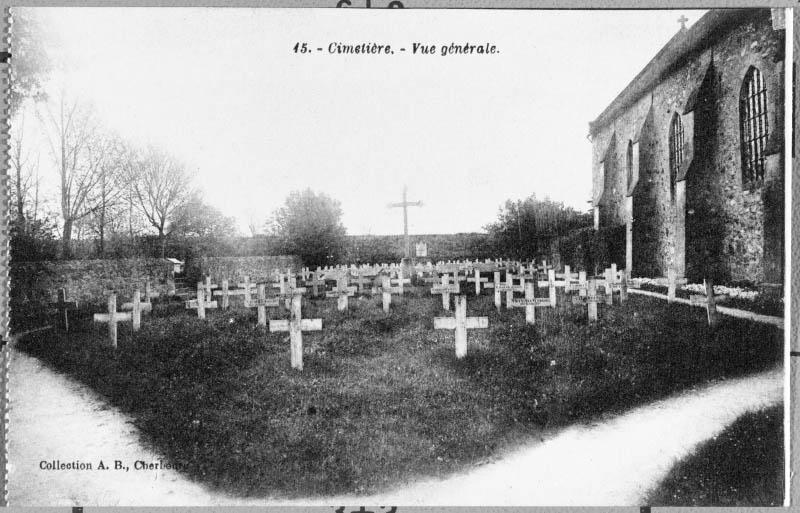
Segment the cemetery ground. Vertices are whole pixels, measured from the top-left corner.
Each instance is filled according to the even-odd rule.
[[[393,299],[390,313],[382,312],[379,297],[351,298],[349,311],[337,312],[335,300],[308,300],[303,303],[303,318],[323,318],[323,331],[304,333],[304,371],[290,368],[288,336],[256,325],[256,312],[242,309],[209,312],[207,321],[185,312],[182,303],[157,303],[136,334],[121,323],[117,351],[108,346],[105,327],[93,327],[85,318],[77,319],[78,331],[67,334],[53,331],[36,332],[18,342],[18,348],[91,387],[110,403],[131,416],[143,439],[189,476],[217,490],[242,496],[305,497],[346,493],[371,494],[420,476],[442,477],[492,459],[533,438],[574,423],[590,422],[710,381],[753,373],[777,366],[782,359],[783,333],[773,326],[728,317],[715,329],[708,327],[704,310],[644,297],[630,297],[626,304],[600,305],[600,321],[587,323],[585,310],[560,299],[557,309],[539,309],[536,326],[526,326],[522,309],[495,311],[491,296],[470,297],[468,314],[488,316],[489,329],[470,331],[467,357],[455,359],[452,330],[433,330],[433,317],[450,315],[427,287],[409,287],[404,297]],[[270,310],[270,318],[287,317],[286,310]]]

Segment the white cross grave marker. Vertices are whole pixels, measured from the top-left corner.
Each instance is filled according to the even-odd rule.
[[[513,274],[509,270],[506,273],[506,284],[495,285],[495,293],[504,292],[506,293],[506,303],[507,309],[513,299],[514,292],[524,292],[524,284],[514,285],[513,282],[515,278]],[[524,283],[524,279],[521,279],[522,283]]]
[[[508,307],[524,307],[526,314],[526,324],[535,325],[535,307],[553,307],[552,298],[546,297],[535,298],[535,287],[533,282],[525,282],[525,299],[514,299],[509,303]]]
[[[455,348],[456,358],[460,359],[467,355],[467,330],[472,329],[483,329],[488,328],[488,317],[467,317],[467,297],[462,295],[456,295],[455,317],[438,317],[434,318],[434,329],[444,329],[455,330]]]
[[[441,277],[441,285],[433,285],[431,292],[433,294],[442,294],[442,303],[443,309],[448,310],[450,309],[450,293],[458,294],[460,291],[460,287],[458,283],[450,284],[450,279],[448,274],[443,274]]]
[[[338,276],[336,290],[326,292],[326,297],[338,297],[337,306],[338,311],[345,311],[348,307],[348,297],[353,297],[356,291],[356,286],[348,286],[348,279],[346,273],[342,273]]]
[[[184,306],[188,309],[197,309],[198,318],[205,319],[205,309],[208,308],[213,309],[218,307],[217,302],[215,301],[205,301],[205,291],[202,283],[198,283],[197,294],[197,299],[186,301]]]
[[[322,328],[322,319],[302,319],[302,297],[299,293],[292,296],[291,301],[290,320],[269,320],[269,332],[284,332],[288,331],[290,335],[291,361],[292,368],[303,371],[303,354],[302,331],[320,331]]]
[[[116,294],[112,293],[108,299],[108,313],[94,313],[93,318],[94,322],[107,322],[108,324],[109,339],[112,347],[117,349],[117,322],[130,321],[132,317],[130,312],[120,313],[117,312],[117,307]]]
[[[485,283],[489,281],[488,278],[481,278],[479,269],[475,267],[474,272],[474,278],[467,278],[467,282],[475,282],[475,291],[476,295],[481,295],[481,283]]]
[[[587,304],[587,309],[588,319],[593,322],[598,320],[597,311],[597,304],[604,300],[604,295],[598,295],[597,290],[596,281],[593,279],[589,279],[587,287],[587,295],[583,296],[573,296],[572,299],[573,304]]]
[[[264,283],[259,283],[257,286],[257,299],[254,301],[251,300],[248,307],[257,307],[257,324],[260,326],[266,326],[267,322],[266,309],[268,307],[279,307],[279,298],[266,298],[266,287]]]
[[[141,302],[140,290],[136,289],[133,294],[132,302],[123,303],[120,308],[122,311],[131,311],[132,317],[133,331],[139,331],[141,324],[141,314],[144,312],[148,312],[152,311],[152,303]]]

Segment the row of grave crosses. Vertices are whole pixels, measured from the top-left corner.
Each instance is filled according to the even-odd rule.
[[[504,293],[506,308],[525,308],[526,324],[536,324],[535,309],[539,307],[555,308],[557,301],[556,287],[561,287],[568,294],[573,294],[571,304],[586,305],[589,321],[597,321],[597,303],[613,304],[614,293],[618,291],[620,302],[626,302],[628,285],[626,272],[618,272],[615,265],[605,270],[603,277],[587,277],[585,271],[574,275],[566,265],[563,273],[556,273],[552,268],[505,264],[505,280],[502,282],[498,262],[469,263],[462,268],[463,263],[450,263],[433,266],[424,282],[433,283],[431,294],[441,294],[443,310],[450,310],[450,295],[455,294],[455,317],[438,317],[434,319],[434,328],[455,330],[456,354],[459,359],[466,354],[468,329],[488,328],[488,317],[466,317],[467,297],[461,294],[461,282],[468,282],[474,284],[476,296],[484,290],[493,289],[496,308],[502,308]],[[302,332],[322,330],[322,319],[302,319],[302,296],[308,288],[297,286],[296,276],[290,272],[277,274],[278,281],[271,286],[279,289],[277,297],[267,297],[265,283],[252,283],[245,277],[238,289],[230,289],[225,279],[220,290],[209,278],[197,284],[197,298],[186,302],[186,307],[196,309],[200,318],[205,318],[205,309],[220,307],[213,297],[221,297],[222,308],[228,308],[230,296],[243,296],[245,306],[258,308],[258,325],[268,326],[271,332],[288,332],[291,346],[291,363],[293,368],[302,370]],[[305,275],[314,287],[335,279],[337,287],[325,293],[325,297],[336,297],[339,310],[347,310],[348,300],[359,290],[382,294],[383,311],[389,312],[392,294],[402,294],[409,279],[403,277],[402,268],[380,270],[373,267],[321,269]],[[141,301],[139,291],[135,290],[132,302],[121,305],[124,312],[117,312],[115,293],[109,296],[107,313],[94,315],[95,322],[107,322],[112,346],[117,347],[117,322],[132,321],[134,332],[141,326],[141,313],[152,309],[152,303]],[[692,296],[691,304],[703,304],[708,308],[710,325],[715,322],[715,300],[712,283],[706,283],[706,296]],[[267,320],[266,308],[279,306],[282,301],[289,310],[289,320]],[[350,276],[357,278],[380,278],[380,287],[349,286]],[[72,306],[62,289],[59,294],[60,313],[66,314]],[[535,290],[542,287],[548,288],[548,297],[536,297]],[[672,290],[678,281],[671,273],[668,279]],[[493,272],[493,281],[480,275],[484,272]],[[547,273],[547,281],[538,279],[544,268]],[[604,287],[604,294],[597,293],[598,287]],[[523,293],[525,297],[515,297],[514,293]],[[437,276],[440,271],[453,271]],[[252,298],[255,287],[256,298]]]

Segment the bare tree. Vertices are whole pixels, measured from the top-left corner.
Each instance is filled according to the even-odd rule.
[[[39,207],[39,157],[38,153],[34,155],[27,151],[24,144],[24,130],[25,120],[24,113],[17,116],[17,121],[11,131],[10,136],[10,142],[9,163],[13,182],[10,191],[11,200],[15,221],[23,231],[26,225],[26,218],[30,215],[35,220]]]
[[[104,144],[105,156],[98,168],[98,182],[88,200],[90,204],[92,213],[88,220],[88,227],[97,237],[97,252],[101,257],[105,254],[107,234],[119,231],[125,224],[125,203],[128,190],[128,182],[129,175],[125,170],[126,159],[131,157],[128,149],[120,138],[116,136],[100,136],[107,138]]]
[[[59,186],[61,214],[63,223],[62,234],[62,258],[69,258],[72,253],[71,243],[73,227],[76,221],[80,220],[92,213],[92,207],[87,200],[101,178],[100,168],[107,156],[107,138],[99,136],[100,131],[92,108],[76,100],[68,101],[63,93],[52,102],[44,103],[38,112],[40,117],[53,162],[60,178]]]
[[[144,216],[151,226],[157,230],[158,235],[161,246],[161,257],[165,257],[166,247],[166,238],[170,234],[175,216],[186,203],[192,195],[191,183],[183,165],[164,152],[154,148],[150,147],[137,159],[130,163],[129,170],[130,185],[136,207]]]

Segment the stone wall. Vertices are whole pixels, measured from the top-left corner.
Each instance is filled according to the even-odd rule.
[[[427,242],[428,258],[435,260],[453,260],[471,258],[491,258],[495,256],[488,234],[480,233],[460,233],[456,234],[438,234],[410,235],[411,257],[415,256],[415,244],[419,242]],[[405,239],[404,235],[368,235],[358,236],[354,235],[348,237],[344,259],[345,263],[360,263],[397,262],[404,256]]]
[[[266,281],[271,278],[271,273],[273,269],[285,270],[290,267],[293,271],[298,271],[302,266],[300,260],[295,256],[247,256],[243,257],[203,257],[200,261],[200,268],[196,274],[190,277],[196,279],[203,276],[210,276],[214,283],[219,284],[223,279],[227,279],[230,283],[239,283],[246,275],[252,281]]]
[[[632,262],[634,275],[665,275],[667,268],[677,262],[685,262],[685,275],[695,280],[710,276],[719,281],[780,281],[783,267],[783,80],[782,33],[773,29],[769,9],[744,11],[737,23],[719,28],[704,47],[682,57],[681,64],[668,71],[654,87],[593,135],[593,196],[599,200],[601,226],[612,226],[626,223],[625,196],[632,194]],[[765,180],[754,187],[746,187],[742,181],[739,99],[744,76],[751,66],[758,68],[766,81],[768,122],[771,143]],[[683,212],[670,183],[669,142],[670,124],[677,111],[685,127],[684,153],[692,160],[685,176],[685,203]],[[638,180],[632,191],[628,191],[627,152],[629,141],[638,142],[639,146]],[[692,93],[698,95],[693,110],[686,112],[687,101]]]
[[[55,301],[58,288],[65,288],[69,299],[76,300],[80,303],[91,303],[102,304],[111,292],[118,293],[118,302],[131,300],[134,289],[139,288],[143,293],[146,281],[150,281],[152,292],[167,294],[174,285],[171,279],[172,263],[159,259],[119,259],[115,260],[82,260],[11,263],[11,294],[15,304],[21,304],[28,301],[39,302]]]

